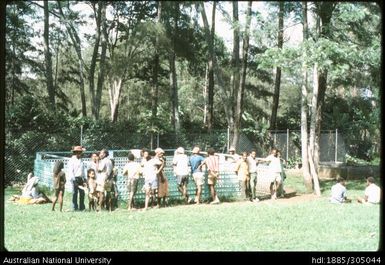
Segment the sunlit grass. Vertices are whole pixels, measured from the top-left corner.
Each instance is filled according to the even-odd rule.
[[[328,202],[329,191],[331,183],[321,183],[324,188],[323,198],[309,201],[286,203],[285,199],[274,201],[266,200],[258,203],[244,202],[223,203],[218,205],[182,205],[145,211],[128,211],[122,208],[112,212],[51,212],[51,204],[39,205],[21,205],[12,203],[7,200],[15,191],[7,188],[5,198],[5,247],[10,251],[210,251],[374,251],[378,249],[380,234],[380,206],[366,206],[355,203],[343,205],[335,205]],[[359,195],[363,192],[364,184],[351,182],[350,195]],[[70,193],[65,193],[65,209],[70,208]]]

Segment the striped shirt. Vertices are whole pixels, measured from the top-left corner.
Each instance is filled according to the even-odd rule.
[[[219,170],[219,158],[216,156],[210,156],[206,158],[204,162],[207,166],[209,171],[214,171],[218,172]]]

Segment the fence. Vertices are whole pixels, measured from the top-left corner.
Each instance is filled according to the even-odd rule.
[[[171,133],[157,134],[133,133],[122,131],[107,131],[101,130],[98,132],[80,129],[74,130],[69,134],[50,134],[43,132],[35,131],[31,131],[18,135],[6,135],[5,156],[5,185],[12,184],[12,182],[24,182],[29,172],[33,172],[36,153],[41,152],[48,151],[52,152],[66,150],[70,150],[71,146],[80,144],[84,146],[89,150],[100,150],[104,148],[119,150],[147,148],[154,149],[159,146],[165,149],[174,149],[181,145],[187,150],[191,150],[195,145],[199,145],[203,151],[212,146],[218,153],[227,153],[230,143],[229,141],[230,137],[228,130],[218,130],[214,131],[210,134],[206,133],[185,132],[177,135]],[[345,162],[345,148],[343,136],[336,131],[323,131],[321,135],[320,154],[320,162]],[[299,160],[301,152],[300,145],[300,131],[288,130],[271,132],[270,136],[272,144],[281,150],[283,158],[287,160]],[[262,157],[268,155],[269,149],[262,146],[262,140],[256,138],[252,135],[241,133],[238,144],[237,152],[257,150],[257,155]]]
[[[241,197],[241,187],[238,178],[234,171],[235,164],[226,161],[224,155],[219,155],[220,177],[216,186],[216,190],[219,198],[236,199]],[[53,180],[52,173],[54,165],[57,160],[62,160],[64,163],[64,172],[66,170],[70,152],[38,152],[34,161],[35,175],[39,176],[40,183],[52,189],[53,185]],[[122,174],[123,167],[128,161],[127,156],[130,150],[109,150],[109,157],[114,159],[115,166],[118,170],[117,185],[118,189],[119,199],[126,201],[128,197],[127,184],[126,179]],[[164,171],[169,183],[169,200],[181,200],[181,195],[177,188],[177,184],[176,179],[173,174],[172,161],[174,156],[166,155],[166,163]],[[258,179],[256,187],[256,192],[258,197],[264,197],[269,195],[269,183],[265,182],[270,178],[266,178],[269,168],[265,165],[258,165]],[[145,194],[142,188],[144,184],[144,179],[140,177],[138,184],[138,191],[134,198],[138,201],[144,202]],[[208,200],[209,196],[209,191],[207,183],[207,175],[206,177],[202,192],[202,196],[203,200]],[[195,195],[195,184],[190,176],[188,187],[188,195]],[[93,152],[86,152],[85,157],[83,160],[87,165],[90,160],[89,155]],[[66,186],[66,190],[71,192],[71,183],[67,181]],[[174,150],[166,150],[166,154],[174,153]]]

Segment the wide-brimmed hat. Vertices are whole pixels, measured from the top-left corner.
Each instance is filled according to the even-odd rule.
[[[163,153],[165,153],[163,149],[161,148],[156,148],[155,151],[156,154],[161,153],[165,154]]]
[[[74,152],[84,152],[86,149],[84,147],[80,146],[73,146],[71,151]]]

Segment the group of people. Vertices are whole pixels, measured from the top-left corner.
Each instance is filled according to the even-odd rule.
[[[55,196],[52,202],[52,209],[54,212],[57,201],[61,212],[63,208],[63,199],[66,181],[70,181],[72,190],[72,210],[81,211],[85,210],[85,195],[88,195],[89,210],[114,210],[117,206],[118,191],[117,186],[117,180],[118,170],[115,166],[114,160],[109,158],[109,151],[103,148],[100,152],[92,153],[90,162],[86,163],[81,159],[85,149],[81,146],[73,146],[72,155],[67,164],[67,169],[64,173],[64,162],[60,160],[56,161],[53,170],[53,184],[55,192]],[[200,204],[202,200],[202,192],[205,181],[205,171],[207,171],[207,183],[210,193],[210,204],[216,204],[220,203],[215,187],[220,176],[219,167],[219,158],[212,147],[208,149],[206,157],[202,156],[199,146],[195,146],[192,150],[192,154],[188,157],[183,147],[177,147],[172,162],[174,176],[176,180],[178,189],[184,202]],[[139,163],[133,153],[128,153],[128,162],[124,165],[122,174],[126,179],[128,194],[127,209],[135,209],[134,197],[138,188],[138,181],[140,177],[144,177],[145,211],[149,206],[166,207],[169,194],[168,180],[164,170],[166,163],[165,152],[161,147],[151,151],[144,149],[140,152],[141,159]],[[226,157],[227,162],[233,165],[233,170],[238,177],[241,190],[241,197],[245,200],[257,202],[256,186],[258,178],[257,167],[259,163],[268,163],[268,173],[265,177],[269,184],[271,199],[275,199],[284,196],[283,182],[286,177],[284,169],[285,161],[281,158],[279,150],[273,148],[270,155],[265,158],[257,158],[256,151],[249,152],[242,152],[240,156],[235,153],[235,148],[231,147]],[[38,178],[30,174],[21,196],[13,196],[12,199],[35,203],[51,202],[45,194],[38,190]],[[380,189],[374,182],[374,178],[370,176],[367,180],[367,187],[365,191],[365,197],[356,199],[361,203],[380,203]],[[338,203],[352,202],[346,195],[346,180],[340,177],[331,189],[331,202]],[[187,193],[190,175],[195,183],[195,190],[194,199]]]
[[[375,181],[373,177],[366,177],[366,187],[364,193],[364,197],[358,197],[357,200],[358,203],[367,204],[376,204],[380,203],[381,199],[381,188],[375,184]],[[331,187],[331,193],[330,202],[339,204],[344,203],[350,203],[353,201],[347,197],[346,179],[342,177],[337,179],[337,183]]]

